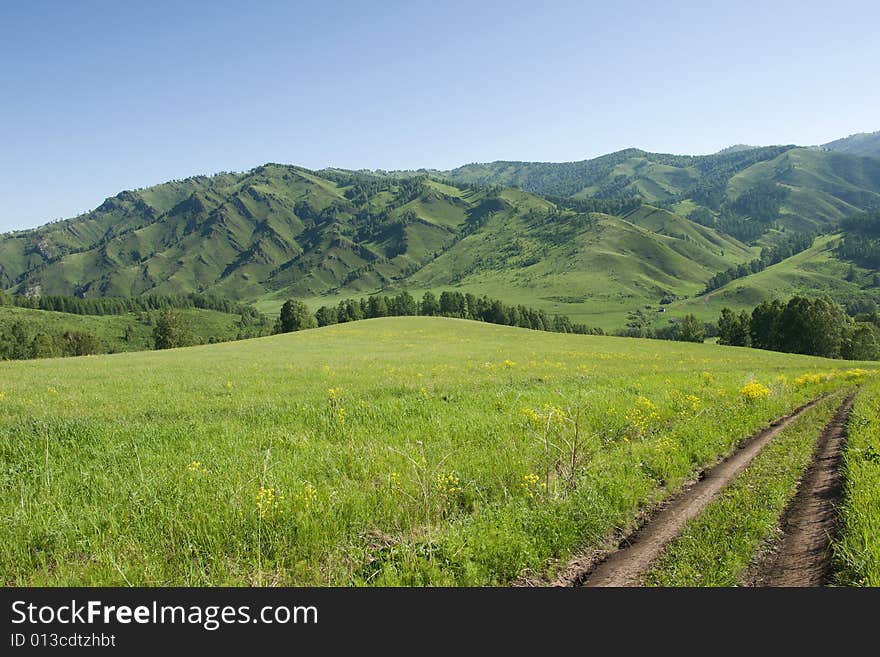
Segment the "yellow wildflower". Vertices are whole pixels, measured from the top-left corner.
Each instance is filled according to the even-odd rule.
[[[795,385],[800,387],[809,384],[816,384],[820,383],[823,379],[823,374],[819,373],[805,373],[794,380]]]
[[[643,396],[638,396],[634,405],[625,415],[625,420],[632,426],[632,438],[638,438],[642,437],[651,432],[653,427],[660,418],[656,405],[650,400]]]
[[[546,482],[541,481],[539,476],[534,473],[524,474],[520,486],[525,492],[529,498],[533,498],[546,490]]]
[[[314,507],[317,499],[317,489],[310,483],[306,483],[302,491],[295,496],[297,502],[301,505],[304,510],[309,511]]]
[[[279,509],[280,503],[284,498],[281,496],[276,495],[274,487],[265,487],[261,485],[256,496],[257,508],[261,519],[269,516]]]
[[[767,398],[771,392],[769,388],[753,380],[752,380],[740,389],[740,393],[747,401],[755,401]]]
[[[446,474],[438,474],[436,478],[436,484],[439,494],[448,500],[458,493],[462,492],[462,488],[460,485],[460,479],[453,471]]]

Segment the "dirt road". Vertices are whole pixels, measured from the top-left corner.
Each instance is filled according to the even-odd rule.
[[[769,427],[750,438],[735,452],[725,460],[708,470],[698,481],[678,495],[644,523],[638,530],[621,542],[620,547],[606,556],[602,561],[579,573],[570,574],[571,584],[592,587],[607,587],[638,586],[652,563],[660,554],[666,544],[679,534],[688,520],[700,514],[718,493],[757,456],[766,444],[800,415],[820,401],[821,397],[803,405],[791,414],[778,419]]]
[[[818,440],[813,459],[800,484],[796,495],[785,511],[781,521],[782,539],[777,550],[762,562],[751,584],[758,586],[785,587],[813,587],[825,584],[830,570],[831,553],[829,548],[836,529],[836,505],[840,498],[842,489],[840,463],[847,422],[854,402],[851,396],[840,407]]]

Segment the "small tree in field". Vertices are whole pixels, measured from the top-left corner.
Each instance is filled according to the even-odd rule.
[[[155,349],[166,349],[187,346],[193,343],[191,329],[186,319],[170,308],[165,308],[158,315],[153,331]]]
[[[682,341],[697,342],[703,342],[705,337],[705,326],[692,314],[685,316],[679,325],[678,336],[678,340]]]
[[[317,327],[317,321],[303,302],[293,299],[288,299],[282,306],[274,331],[276,334],[297,331],[309,328],[313,328]]]

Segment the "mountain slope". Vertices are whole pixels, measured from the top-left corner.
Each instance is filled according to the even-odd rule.
[[[688,313],[693,313],[703,320],[716,320],[724,307],[749,311],[763,301],[775,298],[785,300],[797,294],[814,295],[830,294],[837,301],[849,306],[851,311],[867,311],[875,304],[880,304],[880,281],[873,271],[840,259],[837,250],[842,235],[834,234],[817,237],[812,247],[764,270],[732,281],[726,285],[705,295],[675,302],[669,306],[663,321],[682,317]]]
[[[880,207],[880,160],[840,153],[818,151],[814,149],[799,148],[790,150],[769,161],[758,163],[731,177],[727,185],[727,198],[736,198],[760,184],[770,182],[778,185],[786,191],[779,208],[778,223],[791,229],[808,230],[834,223],[845,217],[865,209]]]
[[[596,213],[571,216],[537,212],[517,213],[511,217],[493,216],[479,232],[468,236],[404,281],[410,290],[438,290],[452,286],[505,299],[510,303],[525,303],[552,312],[566,314],[580,322],[609,329],[623,325],[628,310],[645,305],[657,305],[665,295],[689,295],[698,292],[712,273],[755,257],[751,249],[729,237],[658,208],[642,207],[623,218]],[[524,193],[506,189],[502,196],[509,199]]]
[[[327,178],[297,167],[266,165],[245,174],[194,179],[137,192],[124,192],[83,217],[0,238],[0,276],[3,286],[19,293],[34,289],[44,294],[79,294],[85,296],[125,296],[146,293],[168,294],[209,291],[235,299],[253,299],[279,288],[298,295],[317,294],[360,279],[368,287],[398,278],[419,267],[454,242],[463,227],[478,220],[492,194],[486,190],[458,189],[423,178],[396,180],[336,174]],[[547,205],[532,196],[532,203]]]
[[[696,187],[698,183],[721,175],[727,177],[757,162],[769,160],[794,146],[780,146],[719,153],[707,156],[686,156],[650,153],[637,149],[627,149],[585,161],[560,163],[528,162],[498,162],[466,165],[444,173],[455,181],[514,186],[541,195],[608,198],[623,198],[638,194],[648,202],[671,200]]]
[[[865,156],[876,157],[880,157],[880,131],[870,133],[860,133],[856,134],[824,144],[821,148],[828,150]]]
[[[649,203],[661,204],[698,221],[750,241],[757,240],[774,226],[797,230],[810,230],[836,222],[854,212],[880,207],[880,160],[857,155],[790,146],[726,150],[709,156],[682,156],[651,153],[630,149],[582,162],[559,163],[499,162],[466,165],[443,174],[460,182],[513,185],[534,193],[561,197],[611,199],[639,198]]]

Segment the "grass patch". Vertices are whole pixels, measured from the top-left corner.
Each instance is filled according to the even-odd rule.
[[[880,386],[870,381],[856,399],[847,430],[847,443],[844,455],[844,499],[840,509],[840,529],[834,548],[835,582],[845,586],[880,586],[880,438]]]

